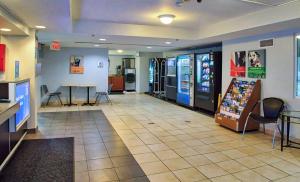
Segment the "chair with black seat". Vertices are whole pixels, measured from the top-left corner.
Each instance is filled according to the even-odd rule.
[[[47,85],[42,85],[41,88],[43,93],[48,96],[48,99],[46,105],[47,107],[49,104],[49,102],[52,97],[57,97],[61,105],[63,105],[61,98],[60,99],[61,92],[49,92]]]
[[[95,104],[99,104],[99,100],[101,100],[101,97],[105,96],[104,97],[106,98],[107,102],[110,102],[108,103],[112,104],[111,99],[110,100],[109,95],[111,92],[113,84],[111,84],[108,86],[108,90],[106,92],[104,91],[100,92],[102,91],[98,92],[96,92],[96,99]]]
[[[271,98],[266,98],[262,100],[263,110],[263,116],[256,114],[252,113],[255,108],[261,101],[258,101],[253,107],[247,118],[244,126],[243,135],[244,136],[246,128],[247,128],[248,121],[250,118],[254,121],[260,123],[258,124],[263,124],[264,134],[265,132],[265,124],[274,123],[274,130],[272,144],[272,146],[274,149],[276,132],[277,128],[280,134],[280,131],[279,124],[277,121],[280,115],[284,108],[284,101],[281,99],[273,97],[269,97]]]

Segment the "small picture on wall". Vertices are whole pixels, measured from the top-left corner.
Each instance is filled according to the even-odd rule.
[[[246,73],[246,51],[240,51],[236,52],[232,52],[230,62],[230,76],[235,77],[245,77]]]
[[[248,77],[251,78],[266,78],[266,49],[262,49],[260,50],[253,50],[248,52]]]
[[[70,59],[70,73],[73,74],[83,74],[84,72],[84,67],[83,56],[71,56]]]

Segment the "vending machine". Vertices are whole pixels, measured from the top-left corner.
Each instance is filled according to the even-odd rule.
[[[194,59],[194,55],[182,55],[177,57],[177,100],[176,98],[177,103],[185,106],[192,107],[194,106]]]
[[[195,54],[195,76],[196,80],[195,87],[195,107],[198,108],[215,113],[217,109],[218,100],[218,96],[221,92],[222,64],[222,52],[210,52],[208,53]]]
[[[174,57],[170,57],[172,58],[167,58],[166,75],[166,97],[167,99],[176,101],[177,93],[177,87],[176,70],[176,58]]]

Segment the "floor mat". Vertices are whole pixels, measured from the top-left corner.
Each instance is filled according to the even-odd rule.
[[[56,138],[54,139],[47,139],[25,140],[22,142],[15,154],[7,165],[0,174],[0,181],[3,182],[49,182],[57,181],[64,182],[74,182],[74,138]]]

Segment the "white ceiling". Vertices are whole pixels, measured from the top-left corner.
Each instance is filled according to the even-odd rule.
[[[203,30],[213,32],[217,30],[209,31],[209,27],[216,27],[212,25],[222,25],[226,22],[248,15],[257,14],[267,11],[273,8],[280,8],[276,5],[292,1],[290,0],[257,0],[255,1],[271,5],[269,6],[251,3],[240,0],[205,0],[200,4],[194,0],[184,3],[181,7],[177,7],[174,0],[0,0],[11,12],[23,20],[29,27],[33,28],[37,25],[46,25],[47,29],[39,32],[38,35],[40,42],[49,43],[53,40],[57,40],[61,41],[63,46],[74,47],[94,47],[94,44],[101,44],[101,47],[112,49],[124,49],[142,51],[162,51],[199,44],[210,43],[213,41],[223,41],[211,36],[207,37],[201,33]],[[157,15],[168,13],[176,15],[174,22],[170,25],[162,25],[157,17]],[[98,40],[103,37],[108,40],[103,43]],[[272,19],[271,14],[270,17],[262,17],[262,20]],[[238,25],[246,22],[237,22],[233,27],[239,26]],[[295,5],[300,7],[300,3],[295,2],[290,6]],[[165,45],[166,40],[173,43],[170,45]],[[222,27],[218,27],[218,31],[222,31]],[[146,48],[149,46],[153,47],[150,49]],[[250,25],[254,27],[259,25]]]

